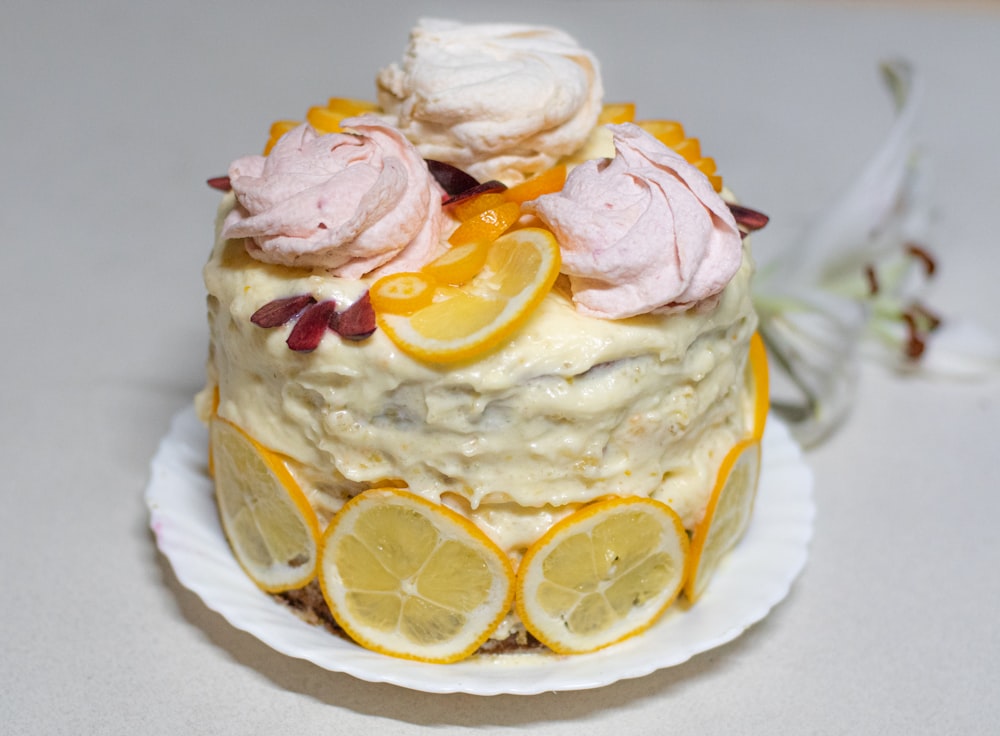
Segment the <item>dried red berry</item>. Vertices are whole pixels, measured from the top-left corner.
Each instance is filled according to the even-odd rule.
[[[353,340],[359,340],[369,337],[376,329],[375,313],[371,304],[369,292],[366,291],[363,296],[353,303],[344,311],[331,316],[329,326],[343,338]]]
[[[478,180],[462,170],[450,164],[434,160],[424,159],[431,174],[448,195],[454,195],[479,185]]]
[[[229,176],[220,176],[218,177],[214,177],[207,179],[207,183],[211,188],[226,192],[231,191],[231,181]]]
[[[753,232],[761,229],[767,225],[769,221],[769,217],[767,215],[755,210],[737,204],[727,203],[728,207],[734,218],[740,230],[744,232]]]
[[[331,315],[336,314],[336,303],[332,299],[312,304],[304,310],[293,328],[286,341],[289,348],[297,352],[311,352],[317,348],[330,324]]]
[[[295,318],[305,309],[316,302],[315,298],[308,294],[273,300],[260,308],[249,318],[253,324],[263,328],[272,328],[285,324]]]
[[[465,200],[477,195],[490,192],[501,192],[507,189],[507,186],[501,182],[494,180],[488,181],[444,198],[442,204],[446,206],[454,204]]]

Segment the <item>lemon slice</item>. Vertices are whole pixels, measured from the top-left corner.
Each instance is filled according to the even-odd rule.
[[[763,436],[770,403],[769,388],[769,370],[766,349],[762,339],[759,333],[754,333],[750,341],[746,379],[748,392],[753,398],[753,426],[751,436],[759,441]]]
[[[376,308],[377,324],[401,350],[417,358],[433,362],[451,362],[470,358],[488,351],[517,329],[528,318],[552,287],[560,268],[559,246],[551,232],[538,228],[524,228],[507,233],[491,243],[481,271],[459,287],[436,290],[432,303],[408,313],[398,313]],[[375,294],[382,290],[377,281],[372,288]]]
[[[404,315],[408,315],[432,302],[437,285],[433,280],[423,273],[407,272],[398,272],[379,279],[368,291],[372,306],[378,312],[388,312]]]
[[[334,618],[355,641],[371,650],[403,658],[439,663],[458,661],[474,653],[502,621],[512,604],[514,575],[507,557],[485,534],[458,513],[400,489],[386,488],[367,490],[347,503],[331,522],[323,538],[318,579]]]
[[[647,630],[676,598],[684,582],[689,539],[679,518],[667,505],[649,498],[629,497],[596,501],[557,523],[526,552],[518,572],[515,605],[522,622],[533,635],[557,653],[582,653],[602,648]]]
[[[262,446],[228,421],[214,417],[210,425],[211,464],[213,468],[217,503],[224,532],[239,563],[259,587],[270,593],[302,587],[315,575],[319,534],[317,517],[281,457]]]
[[[723,460],[704,517],[695,528],[691,540],[691,556],[690,571],[685,588],[685,595],[692,602],[696,601],[703,593],[722,560],[743,536],[751,516],[757,487],[760,464],[760,442],[752,438],[736,444]]]

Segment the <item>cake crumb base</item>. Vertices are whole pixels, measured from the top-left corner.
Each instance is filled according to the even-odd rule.
[[[334,618],[328,606],[317,581],[313,580],[304,587],[273,594],[273,598],[290,608],[299,618],[311,625],[323,627],[332,634],[351,642],[352,640]],[[518,628],[504,639],[489,639],[477,650],[476,655],[488,655],[510,653],[522,653],[536,651],[547,651],[546,647],[528,632],[522,628]]]

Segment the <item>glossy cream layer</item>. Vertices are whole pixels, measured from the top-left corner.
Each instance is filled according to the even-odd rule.
[[[220,388],[219,413],[274,450],[288,456],[322,517],[328,517],[349,495],[367,487],[405,482],[413,492],[463,511],[508,550],[517,552],[577,505],[608,494],[652,496],[672,505],[689,528],[701,517],[722,455],[747,431],[749,418],[742,382],[748,342],[756,324],[748,289],[752,268],[749,256],[712,310],[611,321],[580,316],[561,287],[553,291],[530,321],[501,349],[472,363],[437,367],[406,357],[381,331],[360,342],[345,341],[330,331],[314,353],[294,353],[285,344],[290,327],[262,329],[249,322],[254,311],[273,299],[305,293],[347,305],[363,294],[368,282],[262,263],[248,256],[242,241],[219,238],[205,270],[211,334],[208,389],[199,403],[205,417],[208,391]],[[220,219],[233,205],[231,194],[222,203]]]

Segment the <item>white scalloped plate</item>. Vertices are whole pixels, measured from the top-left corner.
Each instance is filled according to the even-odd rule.
[[[543,653],[478,656],[450,665],[432,665],[375,654],[307,623],[255,587],[234,560],[219,526],[211,481],[205,473],[207,432],[190,408],[177,413],[152,462],[151,479],[145,494],[158,547],[171,563],[179,581],[237,628],[249,633],[279,652],[310,661],[318,666],[374,682],[384,682],[426,692],[462,692],[481,695],[522,694],[595,688],[679,664],[695,655],[729,642],[762,618],[785,597],[805,563],[813,524],[812,474],[785,425],[771,416],[763,442],[763,464],[754,515],[745,537],[719,569],[699,603],[685,611],[679,603],[646,633],[599,652],[567,658]]]

